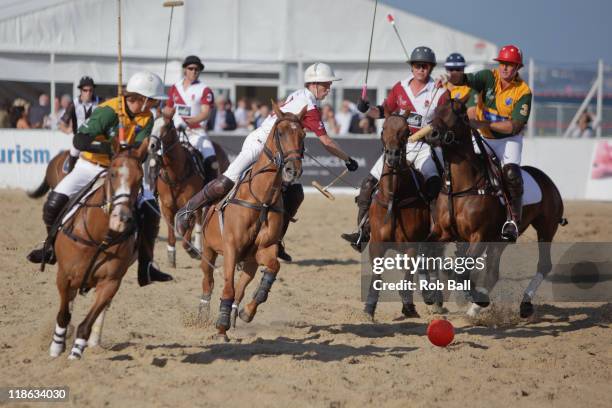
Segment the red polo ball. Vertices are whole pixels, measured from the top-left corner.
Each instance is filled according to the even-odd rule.
[[[454,327],[450,322],[446,320],[438,319],[431,321],[427,329],[427,335],[432,344],[441,347],[445,347],[453,341],[454,337]]]

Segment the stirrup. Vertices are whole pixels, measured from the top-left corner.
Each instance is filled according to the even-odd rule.
[[[503,240],[507,241],[514,242],[518,239],[518,227],[515,221],[513,220],[507,220],[502,227],[501,235]]]
[[[187,230],[188,230],[193,226],[192,222],[194,219],[195,211],[190,210],[184,207],[177,211],[175,217],[174,228],[177,233],[182,237],[186,234]]]

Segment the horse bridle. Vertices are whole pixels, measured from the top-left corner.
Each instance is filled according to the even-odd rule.
[[[383,147],[384,161],[393,171],[397,171],[397,167],[401,161],[401,158],[406,156],[406,146],[409,129],[408,124],[405,129],[401,132],[406,132],[406,141],[398,148],[390,148],[386,147],[383,142]],[[405,116],[396,113],[389,115],[389,117],[396,116],[402,118],[407,123]],[[381,142],[383,133],[381,131]]]
[[[131,198],[131,193],[124,193],[116,194],[112,184],[110,180],[110,176],[109,174],[107,188],[105,188],[105,201],[102,207],[107,214],[110,214],[115,206],[127,202],[129,203]],[[138,160],[138,158],[127,155],[126,159]],[[133,211],[135,209],[135,203],[130,203],[130,207]],[[142,184],[139,188],[139,193],[142,188]]]
[[[282,147],[281,139],[282,135],[278,129],[279,124],[284,121],[295,123],[301,128],[301,124],[298,118],[279,118],[274,125],[274,141],[277,149],[276,156],[265,144],[263,151],[271,162],[277,167],[277,171],[281,171],[288,162],[295,161],[300,161],[303,159],[305,150],[303,140],[299,149],[290,150],[285,152]]]

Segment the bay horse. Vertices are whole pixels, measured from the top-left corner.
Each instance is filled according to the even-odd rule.
[[[383,257],[387,249],[394,243],[417,243],[425,241],[430,232],[430,216],[429,203],[420,191],[420,187],[423,183],[423,177],[406,158],[406,145],[410,132],[407,120],[407,115],[391,114],[385,110],[385,119],[382,130],[381,139],[384,151],[383,169],[377,188],[374,192],[368,214],[370,222],[370,235],[369,254],[371,263],[376,257]],[[364,310],[373,320],[380,292],[374,288],[374,282],[379,279],[378,275],[372,274]],[[402,314],[406,317],[420,317],[414,306],[412,292],[409,290],[399,291],[402,299]],[[416,255],[417,246],[408,250],[412,256]],[[406,280],[413,280],[410,272],[406,270]],[[398,246],[404,251],[405,246]]]
[[[481,136],[471,128],[464,104],[456,100],[452,100],[447,103],[437,107],[429,131],[422,134],[430,145],[441,149],[444,168],[443,181],[444,186],[437,200],[435,223],[429,240],[443,242],[459,241],[467,243],[463,246],[464,256],[476,258],[486,252],[487,258],[484,285],[478,288],[473,288],[470,297],[472,301],[468,314],[473,316],[490,302],[489,294],[498,280],[501,255],[506,245],[502,244],[501,228],[506,220],[506,207],[501,203],[496,184],[502,187],[501,191],[504,195],[501,172],[498,166],[488,166],[488,156],[483,158],[475,153],[473,141]],[[542,197],[540,202],[524,206],[519,231],[520,235],[531,225],[536,230],[539,250],[539,258],[536,274],[524,291],[520,306],[520,316],[524,318],[531,316],[535,310],[531,301],[539,285],[552,268],[550,246],[559,226],[568,223],[563,216],[564,207],[562,198],[553,181],[542,170],[529,166],[522,166],[523,170],[531,175],[541,189]],[[492,168],[496,176],[491,177],[488,168]]]
[[[64,173],[63,168],[64,163],[69,154],[69,150],[63,150],[51,159],[47,166],[44,179],[36,189],[25,192],[31,198],[39,198],[43,196],[51,189],[55,188],[59,182],[69,173]]]
[[[189,149],[181,142],[177,130],[171,122],[162,127],[159,138],[161,142],[161,167],[155,183],[159,196],[160,205],[162,214],[167,223],[168,238],[167,245],[167,251],[168,261],[172,267],[176,267],[176,237],[173,220],[179,208],[183,207],[190,198],[204,187],[205,181],[193,162]],[[202,222],[201,217],[201,211],[196,211],[196,223],[193,229],[188,229],[183,239],[182,246],[193,259],[200,259]],[[229,160],[225,152],[217,143],[213,142],[216,154],[220,173],[226,170],[229,164]],[[192,232],[195,232],[195,242],[191,244]]]
[[[69,359],[80,359],[86,346],[97,346],[106,309],[115,295],[128,268],[137,258],[137,231],[135,211],[143,177],[142,163],[147,153],[147,143],[143,142],[139,147],[122,150],[114,156],[105,176],[103,184],[90,195],[58,233],[54,246],[58,267],[56,282],[60,297],[60,305],[52,341],[49,352],[52,357],[58,357],[65,349],[67,327],[71,318],[70,305],[79,291],[83,293],[95,287],[95,299],[85,318],[78,326]]]
[[[263,150],[258,159],[246,173],[235,188],[235,194],[226,203],[225,208],[221,210],[212,205],[204,211],[203,246],[201,266],[204,275],[202,285],[203,293],[200,305],[200,315],[208,315],[210,308],[210,301],[214,285],[213,271],[216,258],[220,253],[224,259],[224,284],[220,302],[219,315],[216,324],[219,336],[227,339],[226,333],[235,317],[246,286],[253,279],[259,265],[263,266],[263,277],[251,301],[240,310],[239,317],[246,322],[250,322],[255,315],[259,305],[267,300],[268,294],[280,268],[280,264],[277,258],[279,242],[282,236],[284,215],[282,192],[282,182],[290,183],[298,179],[302,172],[302,163],[305,133],[300,122],[305,114],[306,106],[298,115],[282,112],[274,102],[273,109],[277,119],[266,140]],[[239,263],[243,263],[243,270],[236,289],[234,282],[235,267]]]

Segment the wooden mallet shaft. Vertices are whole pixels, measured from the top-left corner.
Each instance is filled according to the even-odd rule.
[[[333,180],[326,186],[324,187],[320,185],[317,181],[313,181],[312,184],[315,188],[321,192],[325,197],[331,200],[335,200],[335,197],[328,190],[328,188],[332,186],[334,184],[345,175],[348,171],[348,169],[345,169],[342,173]]]
[[[182,6],[184,5],[184,1],[166,1],[163,3],[163,7],[175,7]]]

